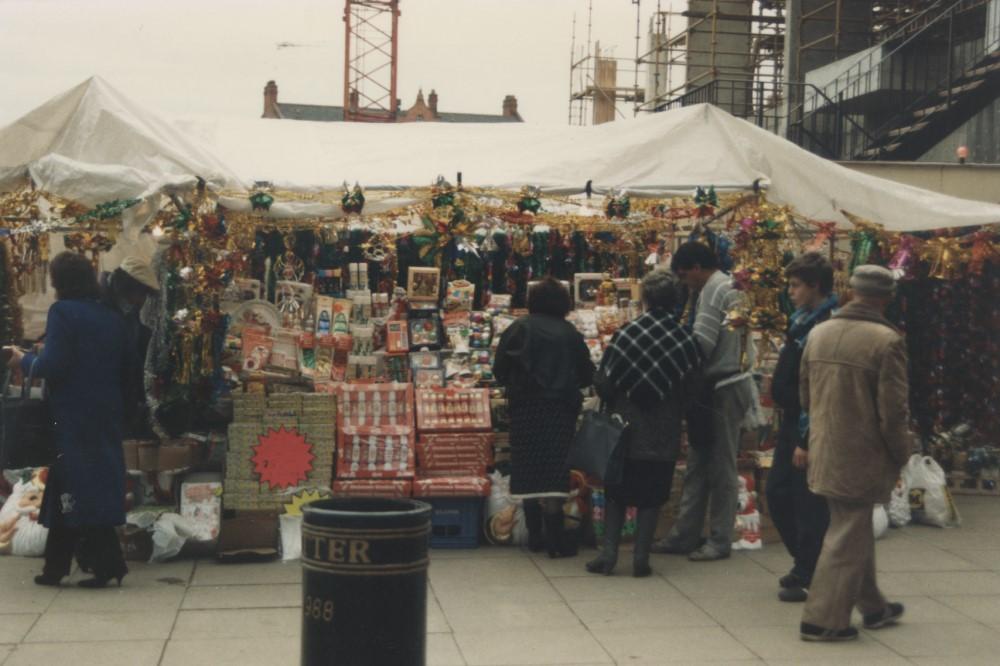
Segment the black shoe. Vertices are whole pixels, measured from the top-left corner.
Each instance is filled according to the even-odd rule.
[[[523,511],[528,532],[528,547],[531,552],[541,552],[545,550],[545,541],[543,533],[543,526],[542,511],[536,500],[526,500],[523,504]]]
[[[895,602],[891,602],[881,611],[877,613],[865,615],[863,618],[863,624],[865,629],[877,629],[894,624],[901,618],[905,610],[903,604]]]
[[[119,574],[108,576],[95,576],[94,578],[83,580],[78,582],[78,586],[82,588],[93,589],[101,589],[106,587],[111,580],[116,580],[118,587],[121,587],[122,580],[128,572],[127,569],[125,571]]]
[[[586,563],[585,567],[588,572],[608,576],[612,574],[617,562],[606,559],[602,556],[598,556],[597,558]]]
[[[61,585],[62,577],[57,577],[44,574],[34,577],[34,584],[42,586],[52,586],[57,587]]]
[[[853,627],[837,630],[828,629],[807,623],[800,623],[800,637],[803,641],[818,642],[840,642],[858,639],[858,630]]]
[[[565,530],[563,512],[554,514],[545,514],[544,518],[545,532],[545,546],[549,556],[552,559],[577,556],[578,546],[574,535]]]
[[[778,595],[779,601],[786,602],[797,603],[806,601],[808,597],[808,593],[806,589],[801,587],[794,587],[790,588],[785,588],[780,590]]]
[[[793,573],[789,573],[779,578],[779,586],[785,589],[805,586],[806,582],[797,575]]]
[[[650,577],[653,573],[653,571],[648,563],[634,562],[633,567],[633,577],[638,578]]]

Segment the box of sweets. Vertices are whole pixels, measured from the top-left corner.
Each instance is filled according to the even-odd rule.
[[[386,383],[384,384],[363,384],[343,385],[337,388],[337,410],[338,424],[341,428],[349,427],[396,426],[413,426],[413,385],[406,383]]]
[[[412,481],[408,479],[340,479],[333,482],[332,488],[334,496],[349,497],[370,497],[393,498],[404,498],[412,496]]]
[[[491,430],[491,418],[489,393],[488,389],[464,388],[432,388],[416,390],[416,406],[417,428],[422,432],[434,432]]]
[[[452,476],[448,477],[419,477],[413,481],[413,497],[484,497],[489,495],[491,484],[489,478],[482,476]]]
[[[404,426],[358,427],[348,426],[340,430],[337,451],[337,478],[398,478],[413,477],[415,470],[415,453],[412,427]]]

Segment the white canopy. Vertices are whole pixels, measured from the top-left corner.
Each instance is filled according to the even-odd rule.
[[[551,193],[580,193],[588,180],[599,193],[615,187],[647,195],[689,194],[695,187],[713,185],[718,189],[746,189],[758,180],[774,203],[788,204],[808,219],[845,222],[841,209],[878,223],[895,232],[1000,223],[1000,205],[956,198],[856,172],[813,154],[776,135],[706,104],[593,127],[550,127],[527,124],[475,124],[413,123],[392,125],[290,121],[267,119],[185,119],[178,125],[208,145],[245,180],[264,180],[284,188],[327,189],[356,181],[368,188],[426,186],[440,173],[453,182],[458,171],[466,184],[507,188],[536,185]]]
[[[199,176],[215,187],[237,183],[229,170],[210,153],[199,148],[170,123],[126,97],[100,78],[93,77],[47,102],[0,130],[0,187],[16,182],[29,175],[41,190],[90,205],[117,199],[150,196],[169,186],[190,183]]]
[[[591,180],[597,193],[620,187],[642,195],[688,194],[697,186],[713,185],[718,189],[747,189],[757,180],[768,191],[771,202],[789,205],[809,219],[845,222],[841,209],[897,232],[1000,223],[1000,205],[959,199],[851,171],[708,104],[592,127],[544,126],[516,123],[490,124],[415,123],[399,124],[328,123],[238,118],[189,118],[167,123],[95,77],[39,107],[0,132],[0,183],[29,173],[42,189],[86,203],[153,193],[162,187],[200,176],[216,187],[246,187],[259,179],[287,189],[332,189],[346,181],[370,188],[427,186],[440,174],[453,182],[458,171],[467,185],[512,188],[535,184],[552,193],[577,193]]]

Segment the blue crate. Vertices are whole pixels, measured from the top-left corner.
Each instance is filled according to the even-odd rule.
[[[478,547],[483,505],[483,498],[430,498],[426,500],[432,507],[432,529],[430,544],[432,548],[470,549]]]

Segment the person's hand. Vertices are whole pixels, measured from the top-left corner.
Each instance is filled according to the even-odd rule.
[[[796,447],[793,453],[792,461],[795,468],[804,469],[808,466],[808,450]]]
[[[23,351],[17,347],[13,346],[4,346],[3,349],[5,355],[9,354],[7,362],[8,368],[13,369],[19,368],[24,355]]]

